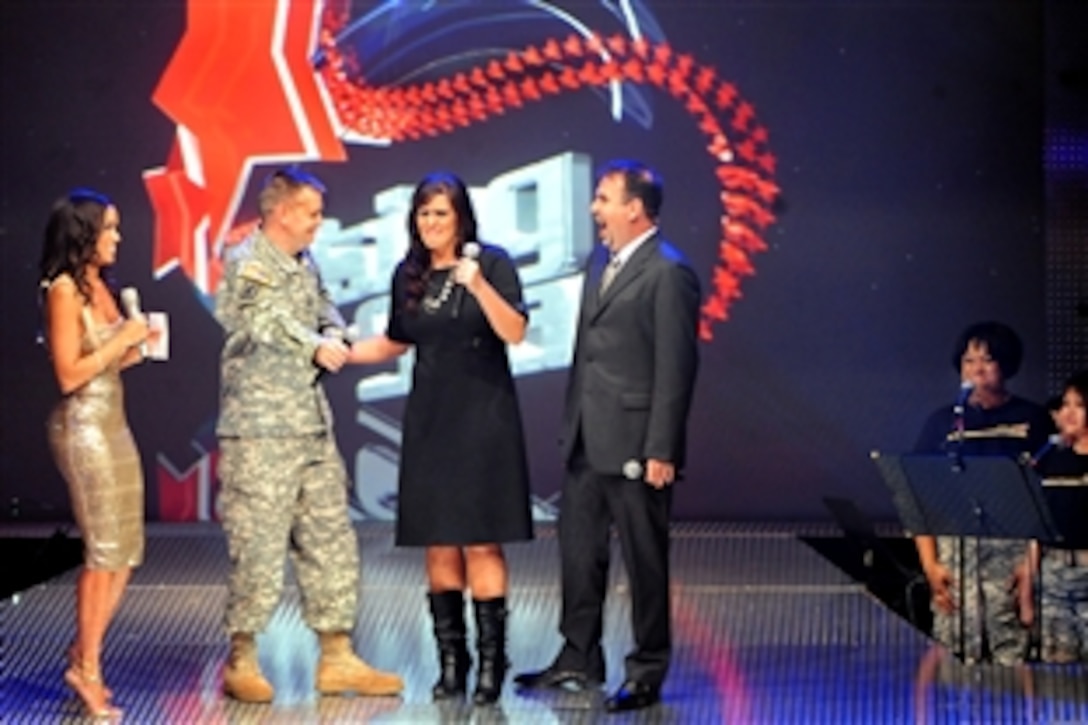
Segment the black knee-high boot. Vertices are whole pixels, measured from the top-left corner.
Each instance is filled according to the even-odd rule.
[[[434,699],[444,699],[454,697],[463,697],[466,692],[466,681],[471,662],[466,643],[466,627],[464,615],[464,600],[461,590],[428,594],[438,649],[440,669],[439,679],[434,686],[432,692]]]
[[[473,701],[479,705],[491,704],[497,701],[500,695],[508,666],[506,655],[506,599],[502,597],[489,600],[473,600],[477,629],[477,645],[479,664],[477,683]]]

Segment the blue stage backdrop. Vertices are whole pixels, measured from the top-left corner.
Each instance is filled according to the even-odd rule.
[[[1013,389],[1037,400],[1046,395],[1042,141],[1044,132],[1044,22],[1040,2],[710,2],[690,0],[318,2],[210,3],[200,0],[107,3],[5,2],[1,12],[0,238],[4,241],[0,482],[4,517],[55,521],[68,517],[67,493],[46,449],[44,422],[57,394],[39,332],[36,263],[49,204],[74,185],[97,187],[117,200],[124,239],[114,277],[141,290],[145,308],[169,313],[171,361],[145,365],[126,376],[128,414],[144,458],[151,520],[214,519],[219,328],[209,312],[222,250],[253,229],[255,188],[272,165],[298,162],[328,182],[327,217],[314,250],[344,316],[368,332],[383,330],[390,275],[406,244],[405,216],[411,188],[426,171],[452,169],[472,186],[485,240],[505,246],[518,262],[533,316],[528,340],[512,352],[529,442],[536,515],[553,516],[561,477],[556,442],[583,262],[596,241],[588,210],[594,167],[615,156],[637,157],[660,169],[666,184],[662,229],[691,256],[704,288],[700,374],[691,422],[689,470],[677,487],[674,513],[681,519],[820,519],[824,495],[847,496],[876,517],[891,518],[894,510],[867,452],[908,448],[927,412],[953,397],[959,380],[948,361],[958,330],[977,319],[1005,320],[1023,334],[1028,356]],[[400,420],[411,367],[407,359],[386,368],[351,368],[327,380],[358,518],[389,519],[395,512]]]

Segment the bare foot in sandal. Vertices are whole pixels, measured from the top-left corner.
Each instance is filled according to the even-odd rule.
[[[122,714],[120,709],[110,706],[109,699],[106,695],[106,689],[103,684],[100,673],[91,671],[81,663],[70,667],[64,672],[64,681],[77,693],[89,715],[96,720],[118,720]]]

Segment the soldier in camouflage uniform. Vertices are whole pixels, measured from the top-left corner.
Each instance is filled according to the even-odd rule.
[[[294,169],[274,172],[260,193],[261,228],[249,239],[230,252],[216,300],[216,317],[225,330],[221,359],[221,405],[217,431],[220,447],[219,477],[222,483],[222,515],[232,566],[225,622],[232,648],[224,674],[224,690],[230,697],[249,702],[270,702],[275,692],[258,667],[255,635],[265,628],[282,594],[284,557],[290,554],[302,593],[304,621],[319,635],[322,652],[315,685],[322,694],[389,695],[402,691],[401,678],[372,669],[352,652],[350,633],[356,618],[359,561],[356,537],[348,516],[346,472],[333,437],[331,411],[319,379],[322,371],[337,372],[349,355],[342,335],[343,321],[331,302],[306,251],[322,219],[323,187],[315,177]]]
[[[915,538],[920,561],[931,590],[934,619],[933,636],[966,662],[990,661],[1006,665],[1023,661],[1027,653],[1029,632],[1026,626],[1031,614],[1022,603],[1030,602],[1031,580],[1027,541],[1008,539],[937,537],[923,535]],[[953,406],[942,406],[930,415],[916,443],[915,451],[967,455],[1002,455],[1015,457],[1038,450],[1051,432],[1051,419],[1043,407],[1010,393],[1004,384],[1018,372],[1022,357],[1022,344],[1017,333],[999,322],[984,322],[970,326],[960,335],[951,360],[963,383],[961,399]]]

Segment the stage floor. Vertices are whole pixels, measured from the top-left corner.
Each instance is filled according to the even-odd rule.
[[[519,693],[509,683],[498,706],[434,705],[429,695],[437,670],[419,551],[394,549],[389,524],[358,525],[363,567],[360,614],[354,637],[358,650],[374,665],[402,673],[408,687],[401,698],[319,698],[312,689],[317,657],[316,637],[300,622],[297,591],[292,584],[267,632],[260,639],[262,667],[278,692],[272,705],[241,705],[220,694],[221,667],[228,648],[221,626],[228,566],[225,539],[215,525],[150,525],[146,563],[136,573],[106,644],[105,673],[128,723],[593,723],[605,720],[620,723],[1071,723],[1088,721],[1088,669],[1083,667],[967,668],[942,660],[928,640],[802,541],[801,536],[836,536],[833,527],[736,524],[678,524],[672,529],[674,659],[661,704],[636,714],[610,716],[602,708],[604,696],[622,682],[622,659],[630,645],[628,588],[617,548],[614,554],[605,626],[608,684],[599,692],[575,694]],[[3,648],[0,723],[80,722],[80,706],[61,681],[66,648],[73,638],[74,570],[0,603]],[[557,550],[553,527],[540,526],[535,542],[507,547],[511,574],[509,652],[513,672],[545,666],[559,648]]]

